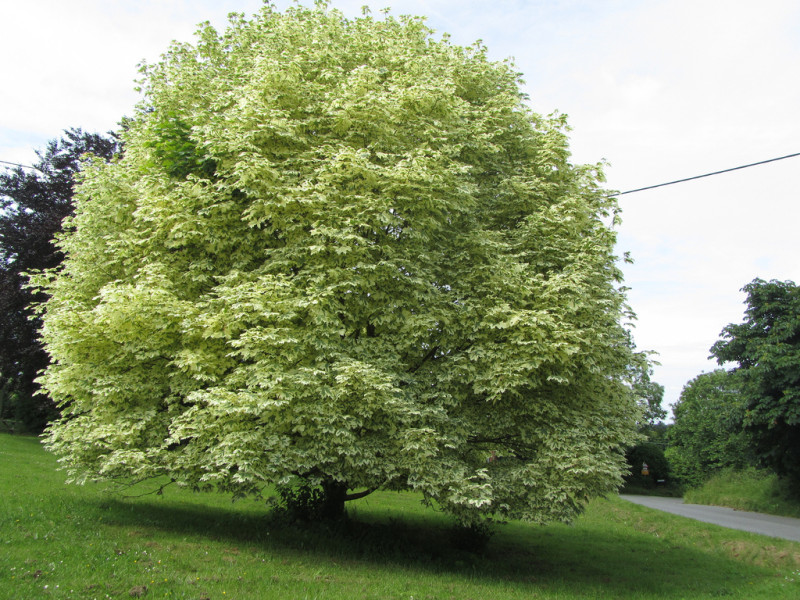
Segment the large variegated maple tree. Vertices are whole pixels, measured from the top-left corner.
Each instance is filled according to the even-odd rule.
[[[570,520],[591,497],[617,489],[625,466],[624,447],[633,440],[637,410],[629,379],[641,357],[634,352],[622,322],[627,314],[614,251],[616,205],[601,188],[599,169],[571,164],[563,117],[542,117],[529,110],[512,64],[491,62],[482,46],[462,47],[437,39],[418,17],[348,18],[322,4],[312,9],[296,7],[282,13],[267,6],[254,18],[234,17],[224,35],[204,26],[194,44],[174,44],[159,63],[143,68],[144,103],[124,134],[126,155],[112,164],[89,163],[79,188],[77,211],[59,242],[67,258],[62,270],[38,277],[50,299],[43,309],[45,345],[53,358],[42,385],[62,407],[63,418],[49,429],[48,443],[76,479],[169,477],[179,484],[246,495],[298,478],[322,488],[331,513],[340,511],[344,501],[375,489],[414,490],[466,523],[488,515],[536,521]]]

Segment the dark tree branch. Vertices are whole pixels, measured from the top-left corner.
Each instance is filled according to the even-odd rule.
[[[429,351],[416,366],[412,368],[409,372],[411,374],[415,373],[428,361],[434,357],[439,350],[439,346],[433,346]]]
[[[374,492],[379,488],[376,487],[365,490],[361,492],[350,494],[345,494],[344,499],[345,502],[359,499],[367,496]]]

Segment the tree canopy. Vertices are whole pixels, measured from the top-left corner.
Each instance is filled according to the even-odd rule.
[[[195,44],[174,44],[158,63],[143,68],[144,102],[125,135],[125,156],[111,165],[96,161],[86,165],[75,214],[59,244],[67,257],[62,271],[38,278],[50,298],[43,310],[45,343],[53,359],[42,381],[64,413],[47,438],[75,479],[167,476],[182,485],[251,495],[299,476],[342,502],[355,490],[412,489],[466,523],[487,515],[543,522],[574,518],[590,497],[617,490],[639,416],[630,373],[646,359],[634,352],[623,321],[629,317],[614,251],[616,204],[601,187],[600,167],[571,165],[563,116],[542,117],[529,109],[512,64],[491,62],[481,44],[463,48],[437,39],[418,17],[348,18],[323,6],[278,12],[268,6],[250,20],[234,15],[225,34],[204,25]]]
[[[673,406],[674,422],[668,431],[669,445],[666,454],[671,464],[674,475],[683,482],[693,486],[702,484],[708,477],[724,468],[741,468],[752,465],[755,457],[750,449],[751,440],[743,430],[745,402],[739,388],[738,377],[733,373],[721,369],[699,375],[687,384],[682,391],[679,401]]]
[[[28,281],[25,274],[30,271],[55,268],[64,258],[52,240],[61,227],[62,220],[74,210],[72,201],[74,178],[78,172],[81,157],[87,153],[108,160],[118,151],[117,142],[113,137],[83,132],[79,129],[68,129],[61,139],[50,141],[36,163],[35,169],[27,171],[20,169],[0,174],[0,383],[3,395],[14,402],[5,403],[5,412],[24,423],[28,429],[40,432],[56,412],[48,397],[35,395],[38,389],[35,378],[49,360],[40,342],[38,332],[40,324],[33,314],[32,303],[44,299],[25,287]]]
[[[667,410],[663,408],[664,387],[651,379],[653,372],[652,365],[648,363],[634,364],[634,371],[631,377],[633,390],[642,411],[641,420],[639,426],[640,431],[651,430],[663,421],[667,414]]]
[[[730,324],[723,329],[720,340],[710,349],[720,364],[739,363],[734,370],[740,378],[745,404],[744,427],[753,440],[757,457],[776,472],[800,485],[800,288],[791,281],[784,281],[756,279],[742,289],[747,293],[745,320],[739,324]]]

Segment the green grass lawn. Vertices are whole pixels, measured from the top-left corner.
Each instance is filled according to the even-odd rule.
[[[499,598],[576,599],[608,598],[643,599],[765,598],[800,598],[800,545],[693,522],[613,499],[595,501],[574,525],[539,527],[514,522],[501,527],[483,555],[456,550],[449,542],[450,521],[435,511],[423,508],[414,494],[378,493],[357,502],[350,510],[351,520],[337,525],[291,525],[272,519],[263,502],[245,501],[233,503],[225,496],[167,489],[162,496],[124,498],[111,494],[100,485],[66,486],[53,457],[43,451],[36,438],[0,435],[0,598],[28,599],[45,598],[183,598],[196,600],[294,598],[492,599]]]

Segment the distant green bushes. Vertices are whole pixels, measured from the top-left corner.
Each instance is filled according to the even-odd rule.
[[[654,443],[644,442],[633,447],[627,452],[626,457],[631,469],[630,473],[626,478],[626,484],[642,487],[654,487],[659,480],[665,482],[670,476],[670,466],[663,449]],[[644,465],[647,465],[647,474],[644,473]]]
[[[669,429],[665,454],[676,479],[690,487],[697,487],[714,474],[729,468],[740,469],[755,465],[755,459],[747,433],[743,430],[743,420],[745,412],[743,397],[739,390],[739,381],[735,374],[721,369],[697,376],[684,387],[679,400],[673,407],[674,423]]]

